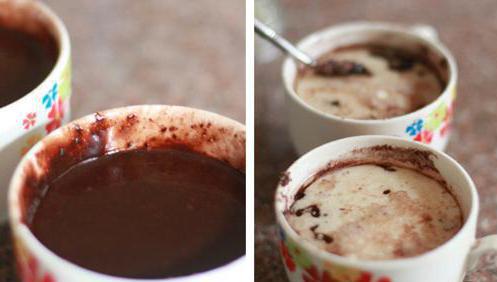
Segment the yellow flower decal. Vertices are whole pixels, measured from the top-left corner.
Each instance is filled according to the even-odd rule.
[[[64,101],[70,96],[71,92],[71,65],[70,60],[67,65],[65,67],[62,73],[62,75],[60,79],[58,93],[60,98]]]
[[[431,113],[428,117],[425,125],[425,129],[430,131],[434,131],[439,128],[445,119],[446,116],[448,112],[447,106],[445,103],[441,103],[434,112]]]

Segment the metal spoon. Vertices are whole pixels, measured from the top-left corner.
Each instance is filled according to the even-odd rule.
[[[350,61],[345,60],[341,61],[332,60],[332,59],[320,62],[319,62],[295,46],[269,27],[256,19],[254,20],[255,26],[255,32],[265,39],[303,64],[313,69],[315,73],[324,76],[337,76],[360,75],[370,75],[369,70],[363,65]]]
[[[317,62],[310,56],[295,46],[287,40],[273,30],[269,27],[256,19],[254,20],[255,26],[255,32],[272,43],[272,44],[288,54],[305,65],[312,67],[316,66]]]

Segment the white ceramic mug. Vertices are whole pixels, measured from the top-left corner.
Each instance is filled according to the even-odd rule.
[[[237,170],[245,172],[245,127],[238,122],[216,114],[196,109],[174,106],[152,105],[119,108],[90,115],[72,122],[50,134],[32,148],[21,161],[14,174],[9,188],[9,216],[18,267],[23,282],[38,281],[63,282],[97,282],[194,281],[235,281],[247,270],[248,262],[244,256],[226,265],[204,272],[183,277],[164,279],[133,279],[116,277],[87,270],[60,257],[44,246],[31,232],[26,222],[29,211],[37,197],[27,196],[42,192],[46,178],[54,177],[80,161],[110,152],[138,149],[166,148],[170,145],[186,146],[192,150],[226,162]],[[72,148],[78,147],[76,154]]]
[[[428,47],[428,58],[440,68],[447,68],[448,75],[446,88],[436,100],[420,109],[408,114],[387,119],[375,120],[360,120],[340,117],[323,113],[306,104],[296,93],[294,88],[298,64],[288,57],[284,62],[282,70],[283,81],[286,91],[288,122],[291,138],[298,153],[302,154],[315,147],[330,141],[351,136],[366,135],[391,135],[422,142],[440,150],[444,149],[447,143],[456,93],[457,69],[456,62],[447,48],[438,39],[435,30],[427,26],[421,26],[405,27],[397,25],[384,23],[359,22],[334,26],[311,34],[297,44],[300,48],[315,57],[339,46],[369,42],[371,41],[399,47],[422,45]]]
[[[277,222],[280,228],[281,239],[280,246],[282,258],[290,281],[295,282],[313,281],[360,282],[452,282],[462,281],[462,275],[468,267],[474,267],[480,256],[490,251],[496,253],[497,249],[497,236],[493,235],[478,240],[479,244],[475,244],[475,237],[479,202],[477,191],[473,182],[465,170],[453,159],[444,153],[423,144],[397,137],[381,136],[359,136],[339,140],[325,144],[309,152],[297,160],[285,173],[287,180],[280,184],[276,190],[275,207]],[[365,260],[342,257],[325,251],[316,247],[303,239],[294,231],[286,220],[284,213],[292,203],[295,194],[308,178],[327,166],[330,162],[340,160],[343,155],[349,154],[356,149],[372,147],[379,145],[387,145],[395,147],[408,148],[431,152],[431,158],[435,167],[446,181],[452,192],[460,204],[464,218],[464,223],[460,231],[450,240],[434,249],[418,256],[391,260]],[[468,258],[470,262],[466,268],[465,264]]]
[[[38,1],[12,0],[0,0],[0,18],[3,22],[8,21],[12,27],[22,29],[36,29],[43,28],[54,38],[58,48],[58,53],[56,62],[49,74],[37,87],[14,102],[0,108],[0,157],[0,222],[7,219],[7,191],[8,183],[16,165],[24,154],[38,141],[50,132],[69,120],[70,114],[71,79],[71,66],[70,43],[68,33],[62,21],[45,5]]]

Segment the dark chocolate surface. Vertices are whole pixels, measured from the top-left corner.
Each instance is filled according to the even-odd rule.
[[[51,0],[44,0],[63,20],[70,34],[72,48],[73,92],[71,99],[71,113],[72,119],[106,109],[135,104],[159,104],[182,105],[204,109],[230,117],[242,122],[245,120],[245,29],[245,1],[217,0],[191,1],[178,0],[162,1],[149,1],[145,6],[142,1],[130,0],[83,1]],[[7,221],[0,224],[0,282],[16,282],[20,280],[15,277],[15,264],[13,259],[11,235]]]
[[[58,51],[54,39],[50,38],[34,36],[25,32],[0,26],[0,107],[7,105],[22,97],[38,86],[49,74],[56,62]]]
[[[79,163],[57,178],[49,183],[32,219],[28,219],[30,227],[37,238],[46,246],[57,254],[81,266],[99,272],[118,276],[136,278],[160,278],[186,275],[211,269],[225,264],[243,255],[245,251],[245,178],[243,174],[222,162],[189,151],[167,149],[149,151],[139,150],[111,154]]]

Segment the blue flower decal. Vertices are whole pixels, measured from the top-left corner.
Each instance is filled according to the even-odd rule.
[[[406,128],[405,132],[411,136],[416,136],[422,129],[424,125],[424,123],[423,119],[420,119],[413,122],[413,123]]]
[[[43,103],[46,109],[47,109],[51,108],[52,104],[56,102],[58,86],[56,82],[51,89],[48,92],[42,99],[42,103]]]

